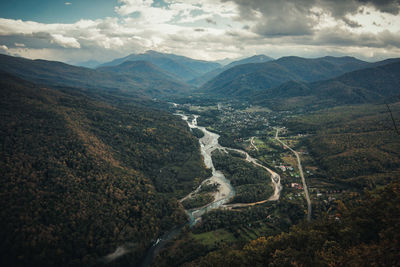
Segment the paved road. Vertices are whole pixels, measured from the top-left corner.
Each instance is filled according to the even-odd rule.
[[[275,139],[279,142],[285,147],[289,149],[290,151],[294,153],[297,159],[298,165],[298,167],[302,181],[306,199],[307,203],[308,212],[307,215],[307,220],[310,221],[311,221],[311,216],[312,210],[311,201],[309,197],[308,189],[305,180],[303,170],[301,163],[300,157],[298,153],[294,150],[281,141],[278,136],[279,132],[279,128],[277,128],[276,131]]]
[[[255,146],[254,141],[254,137],[251,137],[250,142],[253,147],[258,151],[258,148]]]
[[[205,164],[209,168],[213,169],[213,177],[205,180],[202,184],[207,181],[216,182],[220,185],[218,189],[220,192],[215,197],[214,201],[202,207],[195,208],[187,211],[192,221],[196,223],[198,218],[199,218],[207,211],[221,207],[224,208],[243,207],[252,206],[264,203],[268,201],[274,201],[279,200],[280,194],[282,187],[280,183],[280,175],[259,163],[246,152],[242,150],[225,147],[221,146],[218,141],[219,135],[210,132],[205,129],[205,127],[201,127],[197,125],[197,114],[192,121],[188,121],[188,116],[180,114],[185,121],[187,121],[190,128],[196,128],[201,130],[205,135],[200,139],[201,149]],[[271,175],[271,180],[274,187],[274,194],[269,198],[265,200],[252,203],[245,203],[225,204],[232,199],[235,194],[234,190],[229,181],[224,177],[222,172],[215,169],[212,160],[211,154],[216,148],[224,151],[231,150],[245,155],[246,159],[245,160],[268,171]],[[179,201],[181,202],[196,195],[199,191],[202,185],[201,184],[198,188]],[[212,178],[218,176],[223,176],[223,179],[213,180]],[[256,148],[253,143],[254,136],[251,140],[251,144]]]
[[[244,154],[246,157],[246,161],[264,169],[269,172],[271,176],[271,180],[274,187],[274,194],[269,198],[265,200],[252,203],[242,203],[226,204],[222,207],[228,208],[237,207],[243,207],[252,206],[264,203],[268,201],[274,201],[279,200],[280,194],[282,187],[280,181],[280,175],[263,165],[259,163],[258,162],[255,158],[251,157],[248,153],[242,150],[231,148],[226,148],[224,149],[235,151]]]

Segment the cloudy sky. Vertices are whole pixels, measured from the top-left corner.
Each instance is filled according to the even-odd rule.
[[[214,60],[263,54],[277,58],[282,56],[293,55],[308,57],[314,57],[328,55],[351,55],[359,58],[373,61],[391,57],[400,57],[400,0],[70,0],[66,1],[52,0],[9,0],[0,2],[0,53],[28,57],[63,61],[73,63],[91,60],[106,61],[133,53],[139,53],[149,50],[179,54],[199,59]]]

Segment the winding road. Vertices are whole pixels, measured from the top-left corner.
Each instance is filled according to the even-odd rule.
[[[255,146],[254,141],[254,137],[251,137],[250,141],[251,145],[255,148],[254,149],[258,151],[258,148]]]
[[[232,150],[246,155],[246,159],[245,160],[251,163],[268,171],[271,175],[271,180],[274,187],[274,194],[269,198],[265,200],[260,201],[251,203],[242,203],[226,204],[222,206],[225,208],[230,208],[247,207],[265,203],[269,201],[275,201],[279,199],[282,187],[280,183],[280,175],[268,168],[257,162],[257,160],[250,156],[247,152],[237,149],[226,148],[229,150]]]
[[[293,154],[294,153],[297,159],[299,172],[300,172],[300,176],[302,181],[303,187],[305,193],[305,197],[307,202],[307,209],[308,211],[307,216],[307,220],[310,221],[311,221],[312,208],[307,186],[306,184],[302,166],[301,162],[300,157],[297,151],[294,150],[290,147],[281,141],[278,136],[279,132],[279,128],[276,128],[276,130],[275,139],[280,143],[286,148],[290,150]]]

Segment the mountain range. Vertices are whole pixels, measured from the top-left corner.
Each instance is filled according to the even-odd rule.
[[[286,103],[280,109],[299,107],[306,104],[316,107],[325,104],[333,105],[350,103],[354,104],[377,101],[398,94],[398,65],[399,59],[392,59],[371,63],[351,57],[324,57],[312,59],[297,57],[285,57],[275,60],[264,55],[259,55],[233,62],[223,67],[216,63],[196,60],[176,55],[159,53],[154,51],[149,51],[143,54],[133,55],[113,61],[95,69],[73,66],[60,62],[41,60],[31,60],[23,58],[0,55],[0,70],[32,82],[54,86],[71,86],[93,90],[103,90],[125,92],[139,97],[168,98],[187,96],[193,93],[203,95],[235,99],[240,98],[249,99],[257,104],[272,106],[279,98],[281,103]],[[184,79],[189,77],[179,71],[184,69],[197,76],[197,81],[192,80],[187,83]],[[207,76],[216,76],[197,89],[188,83],[202,83],[202,79],[208,80]],[[170,66],[179,66],[179,70],[173,67],[171,72]],[[142,58],[149,60],[138,60]]]
[[[249,95],[257,91],[262,91],[282,84],[289,81],[294,81],[311,82],[335,77],[344,73],[366,67],[369,63],[350,57],[325,57],[313,59],[309,59],[290,56],[292,57],[284,57],[276,60],[263,63],[244,64],[236,66],[225,71],[203,85],[198,92],[228,96],[244,96]]]
[[[391,60],[383,62],[388,64],[383,64],[379,62],[375,64],[370,64],[372,67],[349,72],[337,77],[331,79],[309,83],[294,81],[287,82],[279,86],[256,93],[250,97],[253,103],[260,105],[265,105],[275,109],[282,110],[296,108],[315,108],[319,109],[324,107],[341,105],[373,103],[391,102],[391,98],[400,96],[400,60]]]
[[[166,74],[155,66],[147,62],[142,61],[123,65],[115,67],[101,68],[97,70],[69,65],[61,62],[41,60],[34,60],[4,55],[0,55],[0,70],[17,76],[33,82],[56,86],[71,86],[90,89],[98,89],[113,91],[117,90],[141,96],[156,97],[163,97],[176,94],[181,95],[187,93],[191,87]]]
[[[151,63],[166,72],[172,74],[177,78],[183,81],[188,81],[193,79],[217,68],[221,66],[218,63],[192,59],[187,57],[171,54],[161,53],[154,51],[150,50],[146,52],[141,54],[132,54],[122,58],[116,59],[110,62],[104,63],[98,67],[114,66],[118,65],[124,62],[131,61],[146,61]]]
[[[225,71],[236,66],[244,64],[253,63],[261,63],[270,61],[274,60],[273,58],[263,55],[256,55],[254,56],[235,61],[232,62],[224,66],[210,71],[194,79],[189,81],[189,83],[193,85],[198,87],[204,84],[208,81],[212,79],[220,74]]]

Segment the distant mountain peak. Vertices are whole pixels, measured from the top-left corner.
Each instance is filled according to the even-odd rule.
[[[239,65],[251,63],[262,63],[270,61],[273,61],[274,59],[265,55],[261,54],[260,55],[256,55],[232,62],[224,67],[224,69],[228,69]]]
[[[148,96],[161,98],[173,94],[181,94],[188,91],[190,87],[179,81],[174,77],[145,61],[127,61],[120,65],[112,67],[100,67],[96,69],[91,69],[69,65],[61,62],[42,60],[34,60],[0,55],[0,70],[22,78],[31,82],[36,82],[47,85],[76,87],[94,90],[103,90],[110,91],[119,90],[131,93],[138,96]]]
[[[260,55],[254,55],[248,58],[261,59],[272,59],[272,58],[263,54],[258,54]]]
[[[150,54],[163,55],[167,55],[171,53],[163,53],[158,51],[152,50],[148,50],[143,53],[144,54]]]
[[[220,64],[213,62],[198,60],[179,55],[163,53],[153,50],[149,50],[145,52],[140,54],[132,54],[128,56],[111,61],[100,66],[100,67],[111,66],[115,66],[119,65],[124,62],[129,61],[146,61],[156,66],[164,71],[174,75],[177,78],[182,81],[188,81],[202,75],[219,67],[220,67]]]

